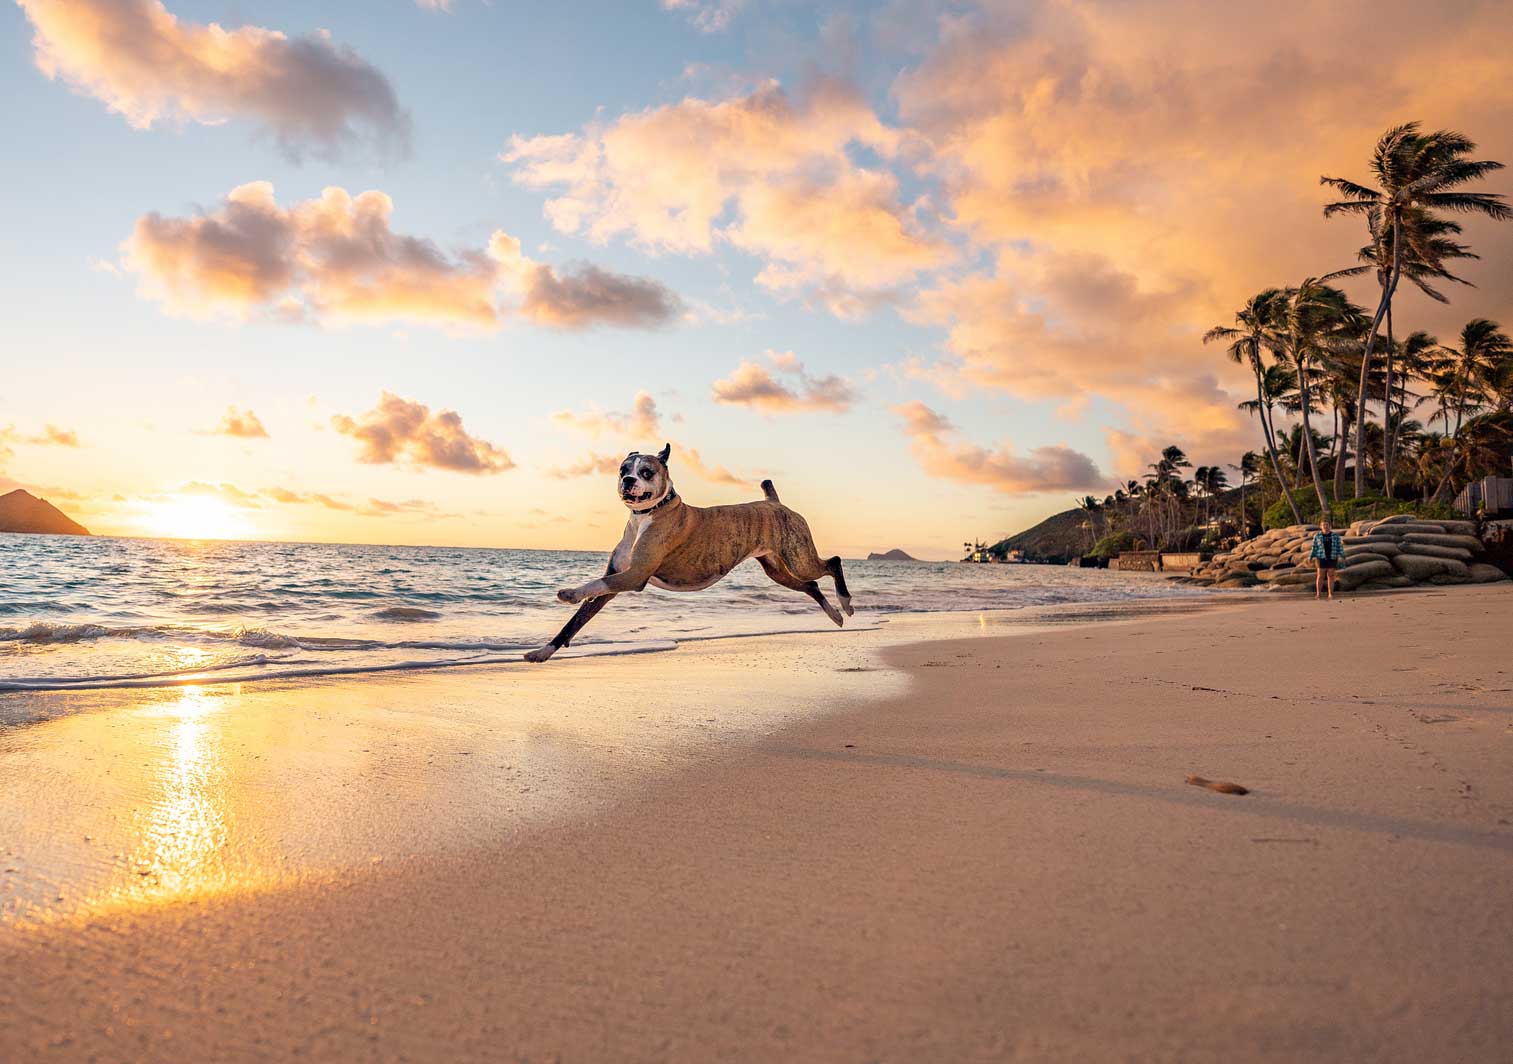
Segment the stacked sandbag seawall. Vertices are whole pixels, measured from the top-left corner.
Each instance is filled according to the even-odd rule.
[[[1377,590],[1504,581],[1510,578],[1498,568],[1478,560],[1484,549],[1473,522],[1420,518],[1410,515],[1397,515],[1387,518],[1354,522],[1342,536],[1344,554],[1337,585],[1344,590]],[[1221,588],[1263,587],[1268,590],[1313,590],[1317,569],[1310,557],[1313,538],[1320,526],[1305,524],[1270,530],[1190,570],[1190,576],[1177,578],[1188,584]]]

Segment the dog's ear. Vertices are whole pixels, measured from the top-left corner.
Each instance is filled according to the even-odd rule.
[[[659,452],[657,456],[664,466],[667,464],[670,456],[671,448],[670,443],[664,445],[663,449]]]
[[[626,459],[628,459],[636,456],[639,452],[633,450],[627,454]]]

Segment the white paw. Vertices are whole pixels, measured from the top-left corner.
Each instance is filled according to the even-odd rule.
[[[524,660],[534,663],[539,663],[547,661],[555,652],[557,648],[551,644],[546,645],[528,652],[524,656]]]
[[[559,602],[571,605],[577,604],[581,601],[581,597],[575,589],[563,589],[558,591],[556,596]]]

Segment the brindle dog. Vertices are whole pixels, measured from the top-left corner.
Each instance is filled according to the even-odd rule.
[[[744,560],[755,557],[773,582],[811,596],[839,627],[853,611],[839,556],[820,560],[804,517],[782,504],[771,481],[762,481],[764,501],[703,508],[685,504],[674,490],[668,466],[671,447],[667,444],[656,456],[630,453],[619,468],[618,495],[631,514],[622,539],[611,557],[605,576],[576,588],[559,591],[557,597],[564,603],[582,605],[551,643],[525,654],[526,661],[543,662],[568,643],[617,593],[643,590],[647,584],[668,590],[697,591],[713,585]],[[827,575],[833,578],[840,609],[828,602],[816,581]]]

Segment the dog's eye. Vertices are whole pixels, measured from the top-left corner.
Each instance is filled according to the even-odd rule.
[[[648,480],[652,479],[652,472],[643,470],[640,475],[644,479]]]

